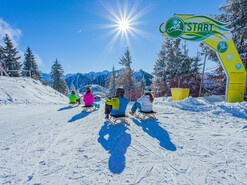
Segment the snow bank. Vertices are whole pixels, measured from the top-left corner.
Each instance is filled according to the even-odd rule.
[[[0,105],[13,104],[59,104],[68,103],[68,98],[52,88],[48,86],[45,86],[40,82],[30,78],[18,77],[20,78],[0,77]]]
[[[247,119],[247,102],[235,103],[224,102],[224,96],[218,96],[214,95],[212,96],[194,98],[190,97],[183,99],[185,100],[177,101],[172,101],[172,97],[156,98],[155,103],[161,105],[165,102],[171,106],[171,107],[178,108],[185,111],[200,112],[206,112],[216,114],[214,115],[228,114],[232,116],[239,117],[237,118]]]

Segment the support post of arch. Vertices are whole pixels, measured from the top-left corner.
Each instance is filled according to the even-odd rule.
[[[226,88],[225,97],[225,101],[230,102],[241,102],[245,99],[244,98],[246,79],[246,71],[241,59],[236,48],[232,39],[229,42],[225,41],[213,41],[208,39],[204,41],[202,41],[216,51],[216,53],[224,70],[227,77]],[[221,51],[219,47],[223,45],[227,44],[228,47],[226,51],[222,50],[225,52],[219,52]]]

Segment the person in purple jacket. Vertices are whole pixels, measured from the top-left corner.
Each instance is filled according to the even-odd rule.
[[[85,105],[86,106],[90,107],[91,106],[96,106],[94,107],[99,108],[99,105],[95,103],[94,102],[95,99],[93,94],[91,93],[91,89],[88,87],[86,90],[86,92],[83,98],[83,101]]]

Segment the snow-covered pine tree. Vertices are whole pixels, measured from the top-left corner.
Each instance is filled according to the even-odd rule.
[[[153,71],[154,77],[153,82],[155,83],[159,83],[166,80],[172,79],[179,76],[189,74],[193,73],[191,72],[199,69],[192,65],[196,65],[198,68],[199,58],[195,58],[190,57],[188,54],[188,50],[186,44],[186,43],[182,46],[181,45],[181,39],[176,39],[176,40],[169,38],[165,38],[165,40],[162,44],[162,47],[158,55],[159,58],[157,59],[155,64],[154,67],[154,73]],[[194,64],[194,59],[196,59],[196,61]],[[183,49],[182,51],[181,46]]]
[[[167,78],[166,73],[167,75],[166,69],[167,71],[167,64],[169,49],[171,49],[172,45],[172,40],[169,38],[165,38],[165,39],[162,44],[161,49],[158,54],[158,58],[155,63],[154,67],[153,71],[154,69],[153,76],[154,74],[153,83],[159,83],[165,81]]]
[[[3,48],[0,44],[0,61],[2,65],[3,68],[3,63],[4,53]]]
[[[24,53],[25,57],[23,64],[22,72],[22,76],[29,76],[29,72],[25,71],[26,70],[30,70],[31,74],[31,77],[37,80],[40,80],[41,76],[39,70],[38,72],[38,67],[36,63],[34,55],[33,55],[31,50],[30,47],[28,47],[25,54]]]
[[[140,88],[143,89],[147,86],[146,85],[144,75],[143,76],[143,77],[140,83]]]
[[[115,69],[113,65],[112,72],[109,83],[108,87],[109,95],[107,96],[115,96],[117,87],[117,79]]]
[[[185,42],[182,46],[183,50],[182,59],[180,63],[181,65],[181,72],[180,70],[181,74],[179,75],[184,75],[191,74],[192,72],[192,70],[193,58],[192,58],[188,55],[188,51],[186,41]]]
[[[3,39],[5,44],[5,47],[3,49],[3,60],[5,64],[6,70],[20,70],[22,66],[22,64],[18,61],[21,57],[20,56],[16,56],[18,52],[16,48],[14,48],[13,44],[10,39],[8,35],[7,33]],[[13,72],[8,72],[9,75],[13,77],[19,77],[20,75],[18,71],[11,71]]]
[[[165,71],[167,79],[172,79],[181,75],[182,75],[182,63],[183,57],[182,52],[180,47],[181,43],[181,39],[178,39],[174,40],[174,38],[171,42],[172,46],[171,48],[167,48],[166,66],[166,71]]]
[[[202,63],[201,62],[200,64],[201,60],[199,53],[197,53],[197,56],[193,57],[192,60],[191,69],[191,73],[194,73],[199,72],[200,68],[201,65],[202,67]]]
[[[223,13],[219,15],[213,15],[213,18],[215,18],[220,21],[225,22],[230,22],[229,27],[229,28],[233,28],[233,40],[236,46],[239,53],[247,53],[247,4],[246,0],[226,0],[229,4],[219,7],[220,11],[223,11]]]
[[[60,63],[59,63],[57,59],[56,60],[52,66],[51,71],[51,87],[52,87],[63,94],[65,94],[67,91],[67,85],[65,81],[62,77],[64,72],[62,67]]]
[[[3,55],[4,53],[3,48],[0,44],[0,62],[3,62]]]
[[[71,92],[74,91],[76,96],[78,96],[77,90],[74,84],[73,83],[72,81],[71,88]]]
[[[133,89],[135,89],[137,83],[134,79],[133,76],[133,72],[131,68],[132,58],[131,58],[129,49],[127,46],[126,52],[124,54],[120,59],[119,64],[123,65],[123,67],[124,67],[120,73],[118,80],[118,85],[123,87],[126,91]]]
[[[63,95],[67,96],[70,96],[71,93],[69,89],[67,84],[65,85],[67,85],[65,94]]]

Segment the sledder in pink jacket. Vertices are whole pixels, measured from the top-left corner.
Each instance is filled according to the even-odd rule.
[[[87,88],[86,93],[83,98],[83,103],[84,101],[85,106],[92,106],[94,103],[94,99],[95,101],[94,96],[91,92],[91,89],[89,88]]]

